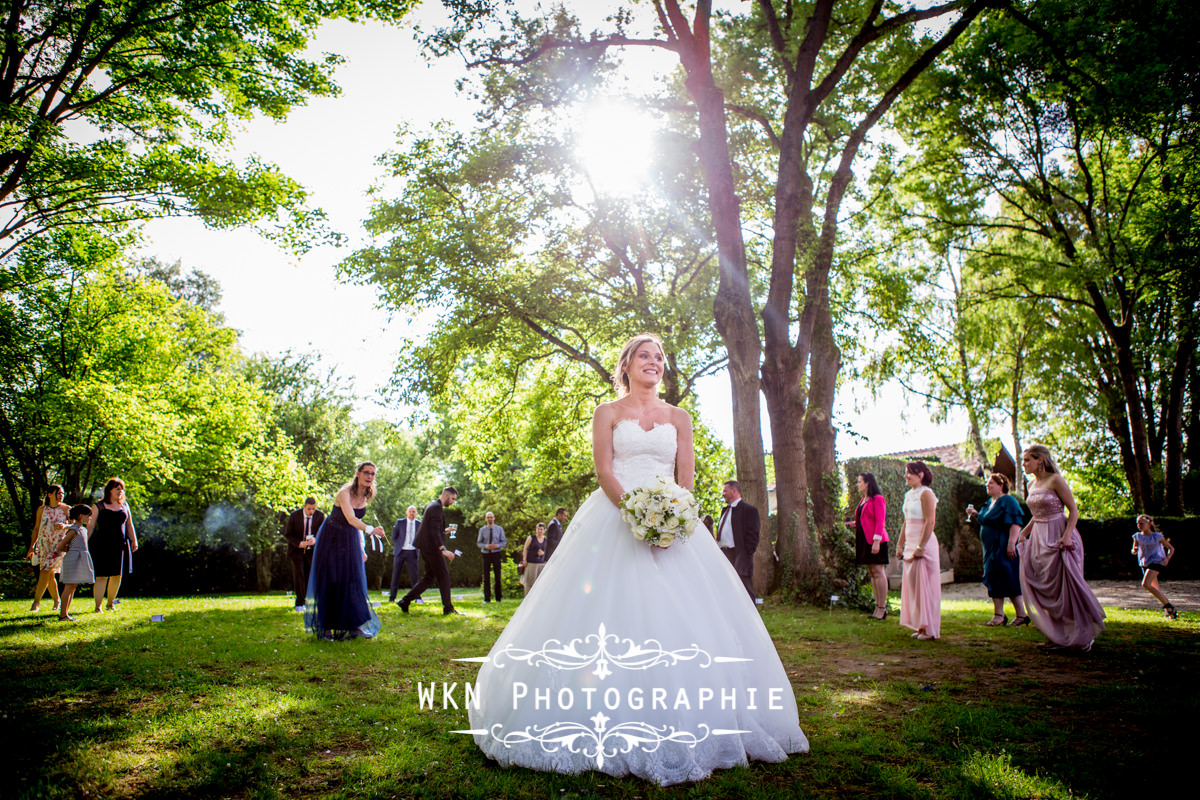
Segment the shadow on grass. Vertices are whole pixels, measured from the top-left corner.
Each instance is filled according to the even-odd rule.
[[[500,769],[481,755],[469,737],[449,733],[466,726],[466,711],[418,708],[416,681],[473,681],[477,668],[451,659],[485,654],[516,606],[499,610],[465,602],[463,617],[381,608],[384,628],[377,640],[329,643],[303,635],[301,616],[279,607],[278,598],[128,599],[118,614],[86,615],[74,625],[35,621],[15,605],[0,601],[0,681],[7,703],[11,781],[4,794],[20,797],[269,797],[640,798],[677,797],[1123,798],[1142,790],[1146,764],[1159,759],[1165,742],[1175,749],[1194,741],[1200,624],[1191,616],[1171,625],[1145,612],[1110,611],[1109,627],[1090,657],[1068,657],[1040,654],[1036,630],[982,628],[989,612],[982,603],[947,603],[941,642],[916,643],[890,619],[881,625],[855,612],[770,607],[763,611],[793,685],[813,752],[776,765],[758,764],[718,773],[702,783],[667,788],[591,773],[573,776]],[[164,623],[150,623],[152,613],[166,614]]]

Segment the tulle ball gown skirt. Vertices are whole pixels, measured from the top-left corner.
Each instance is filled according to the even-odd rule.
[[[338,507],[325,519],[318,532],[309,579],[305,612],[305,630],[325,639],[341,639],[375,635],[380,630],[380,622],[369,601],[360,532],[346,522]]]
[[[562,773],[593,770],[617,776],[632,774],[663,785],[703,779],[715,769],[747,764],[751,760],[778,762],[809,748],[800,726],[793,689],[759,614],[736,573],[705,529],[663,550],[636,540],[615,506],[599,490],[581,506],[560,545],[483,663],[476,682],[478,707],[469,707],[470,732],[484,753],[501,764]]]

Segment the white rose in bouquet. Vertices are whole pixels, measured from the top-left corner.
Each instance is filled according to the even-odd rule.
[[[693,493],[665,478],[657,477],[644,486],[630,491],[620,503],[622,517],[630,526],[635,537],[658,547],[668,548],[676,539],[685,540],[691,536],[699,522],[699,509]]]

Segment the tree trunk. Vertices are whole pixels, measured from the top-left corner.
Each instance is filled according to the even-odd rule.
[[[1133,349],[1131,340],[1134,298],[1123,292],[1118,291],[1121,301],[1121,319],[1119,323],[1110,315],[1106,300],[1095,283],[1088,282],[1084,287],[1091,301],[1091,306],[1103,328],[1112,351],[1123,414],[1126,418],[1130,464],[1126,469],[1135,509],[1140,512],[1151,511],[1155,503],[1149,449],[1148,432],[1142,408],[1142,400],[1138,385],[1138,372],[1133,360]]]
[[[822,538],[844,530],[838,514],[842,486],[837,470],[835,446],[836,434],[832,421],[832,409],[836,391],[836,381],[840,366],[840,353],[832,327],[832,319],[827,305],[819,311],[813,334],[812,354],[809,360],[810,386],[808,407],[804,422],[804,450],[807,483],[812,502],[813,538],[820,542]],[[822,548],[816,567],[831,563],[830,554]]]
[[[1022,456],[1023,452],[1020,434],[1020,401],[1023,391],[1023,377],[1025,362],[1025,348],[1028,338],[1028,331],[1023,327],[1016,338],[1013,359],[1013,375],[1010,398],[1011,406],[1010,415],[1012,436],[1015,450],[1013,456],[1016,462],[1013,491],[1020,500],[1026,499],[1026,483],[1022,465]]]
[[[1171,373],[1166,411],[1166,422],[1164,426],[1166,455],[1164,472],[1165,486],[1164,509],[1169,515],[1182,516],[1184,511],[1183,500],[1183,409],[1186,388],[1196,349],[1196,339],[1194,329],[1189,325],[1189,329],[1178,344]]]
[[[272,562],[274,549],[273,545],[267,545],[258,551],[255,558],[256,584],[256,590],[261,593],[269,591],[271,585],[272,575]]]
[[[767,483],[760,420],[758,368],[761,357],[761,345],[749,287],[739,200],[736,194],[725,113],[724,96],[716,84],[712,73],[708,31],[709,2],[697,2],[692,31],[688,28],[676,1],[668,3],[669,20],[681,44],[679,56],[686,75],[685,86],[697,105],[699,138],[696,151],[708,188],[710,212],[716,234],[720,280],[714,307],[715,323],[728,352],[734,428],[734,450],[738,480],[747,501],[761,510],[764,519],[768,517]],[[761,537],[755,560],[756,586],[761,581],[769,586],[774,580],[774,557],[769,533]]]
[[[785,590],[804,599],[812,599],[818,575],[816,547],[809,528],[807,502],[807,479],[803,433],[805,406],[802,390],[805,375],[794,360],[772,360],[763,370],[763,388],[766,399],[772,435],[776,488],[778,542],[782,571],[781,579]]]

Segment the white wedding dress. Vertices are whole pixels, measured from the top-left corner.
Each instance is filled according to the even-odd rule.
[[[747,764],[749,760],[781,762],[791,753],[807,752],[809,743],[800,728],[794,693],[771,640],[739,577],[702,524],[691,538],[663,549],[638,541],[602,489],[596,491],[577,511],[554,554],[484,661],[475,684],[478,707],[469,706],[470,732],[483,752],[500,763],[562,773],[596,770],[612,775],[633,774],[663,785],[703,779],[715,769]],[[670,423],[645,431],[634,420],[623,420],[613,430],[614,474],[627,492],[657,476],[674,477],[677,431]]]

